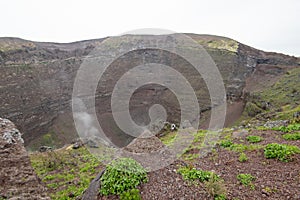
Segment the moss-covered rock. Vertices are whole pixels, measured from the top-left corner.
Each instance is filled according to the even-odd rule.
[[[253,117],[262,112],[263,110],[255,104],[251,102],[247,102],[245,108],[245,110],[244,111],[247,116],[252,117]]]

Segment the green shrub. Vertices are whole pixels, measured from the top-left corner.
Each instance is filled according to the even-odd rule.
[[[54,175],[48,174],[50,175],[45,176],[43,180],[48,181],[50,181],[56,178]]]
[[[137,189],[133,189],[126,191],[121,194],[120,196],[120,200],[140,200],[142,199],[140,195],[140,191]]]
[[[186,167],[182,167],[177,170],[179,174],[181,174],[185,180],[205,182],[206,190],[217,200],[226,200],[226,189],[224,184],[224,180],[220,179],[218,175],[213,172],[209,171],[198,170],[194,168]]]
[[[239,162],[245,162],[249,159],[248,158],[245,153],[240,153],[239,160]]]
[[[101,178],[101,185],[100,192],[102,195],[117,194],[119,195],[126,191],[133,189],[138,185],[141,183],[147,182],[148,181],[147,174],[145,170],[139,163],[134,160],[130,158],[122,158],[115,160],[110,164],[107,167],[105,172]]]
[[[194,180],[199,180],[200,182],[209,181],[210,179],[217,180],[219,179],[219,176],[214,173],[210,171],[206,171],[200,170],[195,169],[195,168],[182,167],[178,169],[178,173],[182,175],[185,180],[196,181]]]
[[[223,140],[220,142],[220,146],[224,148],[231,147],[233,144],[233,142],[229,140]]]
[[[43,182],[49,189],[49,196],[54,200],[71,199],[75,199],[80,197],[85,189],[87,189],[92,179],[97,175],[97,171],[101,168],[102,169],[103,167],[99,160],[88,151],[85,147],[82,147],[78,149],[71,149],[67,150],[65,147],[61,149],[43,153],[33,153],[29,154],[31,161],[32,166],[39,177]],[[81,170],[87,166],[89,164],[89,170]],[[70,193],[73,197],[69,197]]]
[[[225,194],[220,194],[222,195],[216,195],[214,198],[214,200],[226,200],[227,198]]]
[[[263,131],[271,129],[268,127],[262,126],[258,126],[257,125],[256,130]]]
[[[255,176],[254,178],[251,174],[238,174],[237,177],[238,181],[241,181],[239,182],[246,186],[250,185],[252,182],[253,181],[255,180]]]
[[[287,126],[282,126],[271,128],[274,130],[275,130],[287,133],[288,132],[296,131],[300,130],[300,123],[296,123],[294,124],[290,124]]]
[[[234,143],[234,144],[230,146],[230,150],[237,152],[250,151],[256,150],[261,148],[264,146],[260,145],[255,144],[257,145],[252,144],[248,145]]]
[[[262,139],[260,136],[259,136],[247,136],[246,138],[248,142],[253,143],[257,143],[263,140]]]
[[[228,140],[223,140],[219,142],[220,146],[224,148],[227,148],[233,151],[239,152],[248,151],[246,150],[250,151],[259,149],[263,147],[262,145],[253,144],[247,145],[243,144],[233,143],[232,141]]]
[[[267,145],[264,150],[264,154],[266,158],[275,158],[280,160],[281,161],[286,162],[290,161],[293,155],[299,153],[300,153],[300,149],[296,146],[281,144],[273,143]]]
[[[300,130],[300,123],[294,123],[296,124],[291,124],[287,126],[287,127],[289,131],[296,131]]]
[[[295,133],[287,134],[286,134],[282,136],[285,140],[300,140],[300,132]]]

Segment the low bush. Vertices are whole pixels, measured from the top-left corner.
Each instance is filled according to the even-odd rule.
[[[224,184],[224,180],[219,177],[218,175],[213,172],[209,171],[198,170],[194,168],[188,167],[182,167],[177,170],[178,173],[182,175],[185,180],[192,181],[196,181],[205,182],[206,189],[212,197],[216,200],[226,200],[226,188]]]
[[[196,181],[194,180],[199,180],[200,182],[209,181],[210,179],[217,180],[219,179],[219,176],[214,173],[210,171],[208,171],[198,170],[194,168],[184,167],[182,167],[178,169],[178,173],[182,175],[185,180]]]
[[[224,148],[227,148],[232,146],[233,144],[233,142],[229,140],[223,140],[221,141],[220,142],[220,146]]]
[[[262,139],[260,136],[259,136],[247,136],[246,138],[248,142],[253,143],[257,143],[263,140]]]
[[[239,162],[245,162],[249,159],[248,158],[245,153],[240,153],[239,160]]]
[[[295,124],[290,124],[287,126],[282,126],[271,128],[274,130],[275,130],[287,133],[288,132],[296,131],[300,130],[300,123],[293,123]]]
[[[297,133],[285,134],[282,136],[285,140],[300,140],[300,132],[295,132]]]
[[[119,158],[121,159],[114,160],[111,164],[107,165],[105,173],[103,175],[100,180],[101,180],[100,193],[103,195],[116,194],[120,195],[124,192],[130,190],[135,189],[137,185],[141,184],[139,183],[144,183],[148,181],[146,170],[137,162],[134,160],[130,158]]]
[[[210,180],[205,182],[205,186],[208,193],[213,197],[214,197],[214,200],[226,200],[226,188],[224,182],[224,180],[222,179],[214,180],[216,179],[210,179]]]
[[[286,162],[290,161],[291,160],[293,155],[299,153],[300,153],[300,149],[296,146],[283,144],[271,143],[273,144],[268,144],[264,149],[264,154],[266,158],[275,158],[281,161]]]
[[[133,189],[126,191],[121,194],[120,196],[120,200],[142,200],[141,196],[140,195],[140,191],[137,189]]]
[[[244,185],[247,186],[253,183],[251,182],[255,180],[255,176],[254,178],[251,174],[238,174],[237,177],[238,181]]]

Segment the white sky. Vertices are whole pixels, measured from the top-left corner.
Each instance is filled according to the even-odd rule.
[[[143,28],[157,28],[166,29],[178,32],[219,35],[229,37],[238,41],[259,49],[278,52],[293,55],[300,56],[300,0],[186,0],[182,1],[170,0],[150,0],[146,1],[140,0],[83,0],[0,0],[0,37],[18,37],[34,41],[67,42],[105,37],[107,36],[118,35],[131,30]]]

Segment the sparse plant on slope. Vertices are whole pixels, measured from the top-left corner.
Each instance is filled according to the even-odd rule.
[[[249,159],[248,158],[245,153],[240,153],[239,160],[239,162],[245,162]]]
[[[282,136],[285,140],[300,140],[300,132],[295,132],[297,133],[285,134]]]
[[[182,175],[185,180],[192,181],[196,181],[205,182],[206,189],[211,196],[216,200],[226,200],[226,188],[224,184],[224,180],[221,179],[218,175],[213,172],[209,171],[198,170],[194,168],[188,167],[182,167],[178,169],[178,173]]]
[[[210,178],[209,180],[205,182],[205,185],[206,189],[210,195],[214,197],[214,200],[225,200],[227,199],[226,194],[226,188],[224,184],[224,180],[222,179],[218,179]]]
[[[220,145],[220,146],[229,150],[231,150],[237,152],[251,151],[255,150],[260,149],[263,147],[262,145],[254,144],[247,145],[243,144],[233,143],[232,141],[228,140],[223,140],[219,143]]]
[[[220,146],[224,148],[231,147],[233,144],[233,142],[229,140],[224,140],[220,141]]]
[[[214,173],[210,171],[208,171],[198,170],[194,168],[184,167],[182,167],[178,169],[178,173],[182,175],[185,180],[195,181],[198,180],[201,182],[208,181],[211,179],[218,180],[219,178],[219,176]]]
[[[222,195],[218,195],[214,197],[214,200],[226,200],[227,198],[225,194],[220,194]]]
[[[136,186],[140,184],[140,183],[144,183],[148,181],[146,170],[137,162],[134,160],[130,158],[121,158],[116,160],[115,160],[110,164],[107,167],[105,172],[101,178],[100,180],[101,180],[100,192],[102,195],[117,194],[119,195],[126,191],[136,188]]]
[[[296,131],[300,130],[300,124],[298,123],[294,123],[296,124],[290,124],[287,126],[274,127],[273,130],[275,130],[287,133],[289,132]]]
[[[49,193],[51,199],[55,199],[59,200],[64,199],[72,199],[79,198],[82,194],[85,189],[89,186],[90,182],[96,175],[98,170],[103,167],[97,158],[90,154],[86,148],[83,147],[78,149],[62,149],[49,152],[42,153],[38,153],[30,154],[31,163],[37,174],[48,188],[50,188]]]
[[[253,143],[257,143],[263,140],[262,139],[260,136],[259,136],[247,136],[246,138],[248,142]]]
[[[250,174],[238,174],[237,177],[238,181],[244,185],[246,186],[251,185],[249,186],[253,187],[252,181],[256,180],[255,179],[255,177]]]
[[[140,200],[142,199],[140,195],[140,191],[137,189],[133,189],[126,191],[121,194],[120,196],[120,200]]]
[[[291,161],[294,154],[296,154],[300,153],[300,149],[296,146],[283,144],[272,143],[267,145],[264,150],[264,154],[266,158],[275,158],[281,161],[286,162]]]

